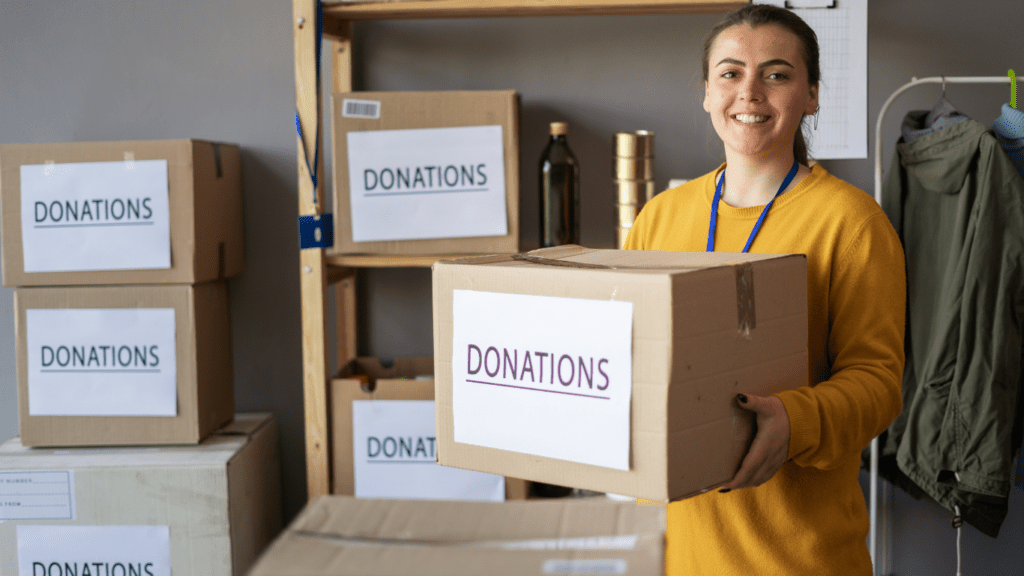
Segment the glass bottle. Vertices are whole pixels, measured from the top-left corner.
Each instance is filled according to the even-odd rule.
[[[569,148],[566,138],[567,122],[552,122],[550,126],[550,139],[540,158],[540,247],[548,247],[566,244],[580,244],[580,202],[579,169],[577,161]]]

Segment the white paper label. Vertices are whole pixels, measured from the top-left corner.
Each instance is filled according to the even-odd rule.
[[[17,520],[73,520],[77,518],[75,501],[74,470],[55,470],[53,471],[0,471],[0,521]]]
[[[28,385],[29,414],[34,415],[59,416],[175,416],[177,412],[176,381],[175,309],[27,309]]]
[[[343,99],[343,103],[342,116],[348,118],[380,119],[380,114],[381,102],[369,100]]]
[[[507,234],[504,157],[502,125],[472,127],[354,132],[347,133],[350,196],[353,242],[469,237],[500,236]]]
[[[455,290],[453,306],[453,407],[454,441],[623,470],[629,470],[630,431],[632,303]]]
[[[171,265],[167,160],[21,165],[21,214],[24,267],[26,272],[144,269],[168,269]]]
[[[441,466],[436,463],[436,435],[434,401],[414,401],[388,400],[384,401],[353,401],[353,441],[355,496],[362,498],[388,498],[499,501],[504,500],[505,484],[503,476]]]
[[[70,526],[16,525],[19,576],[171,576],[170,531],[169,526]]]
[[[579,559],[575,560],[549,559],[544,562],[542,569],[544,574],[626,574],[628,570],[628,562],[624,559]]]

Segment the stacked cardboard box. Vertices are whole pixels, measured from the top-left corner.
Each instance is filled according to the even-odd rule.
[[[397,358],[393,365],[385,368],[377,358],[358,358],[349,363],[332,382],[332,412],[335,417],[333,429],[333,493],[362,498],[421,499],[484,501],[518,500],[527,497],[527,483],[517,479],[441,466],[436,463],[436,434],[433,369],[433,357]]]
[[[0,445],[0,575],[106,576],[110,575],[243,576],[281,529],[281,515],[276,422],[270,414],[239,414],[232,424],[214,433],[197,446],[182,446],[60,449],[24,447],[17,438]]]
[[[229,306],[225,279],[243,272],[243,248],[239,151],[237,146],[190,140],[126,142],[0,145],[3,285],[15,286],[16,334],[21,442],[27,446],[195,444],[231,420],[234,415]]]

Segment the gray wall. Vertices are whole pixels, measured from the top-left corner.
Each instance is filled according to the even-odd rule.
[[[305,497],[296,209],[293,59],[289,0],[88,0],[0,0],[0,143],[179,138],[200,138],[236,142],[243,147],[247,272],[231,282],[237,404],[240,410],[270,410],[280,417],[285,514],[296,514]],[[569,140],[583,167],[583,243],[612,244],[611,132],[648,128],[657,131],[656,176],[660,187],[673,177],[692,177],[709,171],[725,157],[701,103],[699,44],[719,15],[693,15],[371,23],[357,25],[356,88],[369,90],[516,89],[522,94],[521,140],[522,229],[525,246],[537,242],[536,165],[550,120],[570,122]],[[872,125],[885,98],[914,75],[1002,75],[1011,66],[1024,73],[1024,12],[1002,0],[977,0],[966,11],[961,0],[872,2],[869,18],[869,117]],[[432,354],[428,270],[370,270],[360,274],[359,354],[389,357]],[[894,572],[903,575],[953,573],[955,535],[943,510],[896,494]],[[966,527],[964,538],[966,572],[981,574],[1024,574],[1024,502],[1016,490],[1003,535],[994,541]],[[0,294],[0,438],[17,434],[16,393],[11,289]],[[1007,87],[949,86],[946,96],[964,112],[983,122],[990,123],[1008,97]],[[884,130],[888,166],[900,119],[908,109],[932,107],[940,91],[927,86],[904,96],[890,111]],[[866,159],[822,162],[831,172],[870,192],[872,185],[872,162]]]

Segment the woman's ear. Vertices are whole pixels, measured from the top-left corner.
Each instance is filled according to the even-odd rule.
[[[819,84],[817,83],[810,87],[810,99],[808,103],[808,107],[804,109],[807,115],[813,115],[818,108],[819,104],[818,98],[819,88]]]
[[[709,105],[708,100],[708,83],[706,80],[704,83],[704,89],[703,108],[706,112],[710,113]]]

